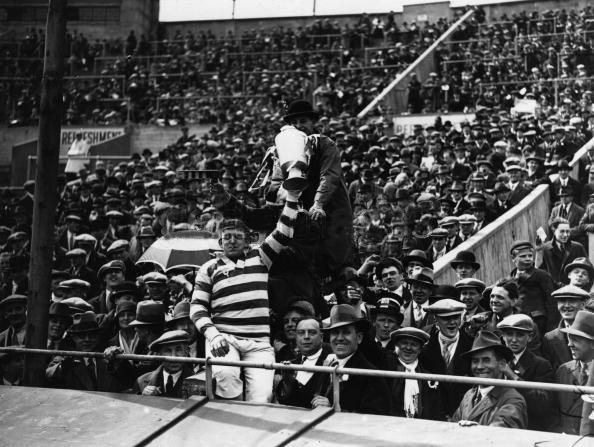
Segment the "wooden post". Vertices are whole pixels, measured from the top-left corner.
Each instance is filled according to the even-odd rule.
[[[66,8],[67,0],[50,0],[48,9],[44,68],[43,72],[38,139],[36,181],[33,214],[30,271],[29,277],[30,283],[26,329],[26,348],[46,348],[47,340],[48,314],[51,296],[50,290],[52,253],[54,241],[54,226],[56,218],[57,192],[57,178],[60,142],[60,135],[62,111],[62,86],[65,63],[66,25]],[[27,355],[25,361],[25,384],[32,386],[42,386],[45,378],[45,363],[40,356]]]

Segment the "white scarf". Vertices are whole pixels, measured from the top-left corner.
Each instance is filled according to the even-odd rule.
[[[407,418],[414,418],[418,414],[419,392],[419,385],[417,380],[413,379],[405,379],[404,400],[403,399],[405,413]],[[399,360],[407,373],[412,373],[416,372],[416,368],[418,365],[418,359],[409,364],[404,363],[400,358]]]

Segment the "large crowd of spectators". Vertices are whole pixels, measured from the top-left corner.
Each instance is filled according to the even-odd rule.
[[[594,381],[594,304],[590,301],[594,272],[586,250],[588,234],[594,232],[594,150],[581,158],[576,179],[568,162],[593,135],[592,98],[584,90],[581,100],[541,107],[532,113],[513,113],[505,103],[477,109],[474,118],[456,127],[444,117],[409,134],[392,134],[388,119],[366,122],[345,114],[319,115],[304,101],[291,102],[287,110],[280,98],[277,109],[227,108],[207,134],[191,135],[183,125],[179,139],[157,153],[146,150],[119,164],[72,165],[60,175],[52,263],[52,283],[48,349],[105,350],[107,359],[48,358],[47,386],[180,397],[188,393],[182,381],[203,371],[171,362],[132,362],[117,358],[117,353],[155,353],[340,366],[585,385]],[[577,395],[406,380],[342,376],[340,407],[345,411],[453,421],[465,426],[476,424],[587,434],[590,409]],[[0,200],[0,346],[24,345],[34,183],[27,181],[22,197],[5,190]],[[532,223],[544,229],[534,241],[513,241],[511,253],[493,253],[510,259],[509,276],[491,285],[483,282],[488,265],[480,265],[471,251],[459,251],[450,265],[458,278],[453,284],[436,284],[433,264],[517,204],[538,185],[550,184],[552,209],[548,221]],[[215,366],[216,396],[313,408],[333,404],[329,375],[279,372]],[[301,192],[278,190],[278,170],[249,188],[284,123],[302,126],[305,121],[319,134],[310,152],[310,170],[320,176],[318,189]],[[191,230],[204,231],[222,247],[198,268],[180,267],[164,271],[158,264],[135,263],[159,237],[186,237]],[[333,194],[344,194],[352,236],[328,247],[337,234],[324,234],[326,226],[336,228]],[[0,370],[4,385],[20,384],[23,366],[22,355],[0,354]],[[320,256],[321,248],[352,254],[342,265],[326,274],[328,264]]]

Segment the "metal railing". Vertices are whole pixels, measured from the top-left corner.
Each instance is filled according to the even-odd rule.
[[[226,360],[213,358],[183,357],[152,355],[124,354],[115,354],[112,358],[124,360],[162,362],[172,362],[188,364],[200,364],[205,366],[205,384],[207,396],[210,400],[214,398],[212,365],[258,368],[272,370],[301,371],[330,374],[332,380],[333,406],[336,411],[340,412],[340,389],[339,385],[342,375],[353,375],[391,379],[407,379],[488,386],[498,386],[519,389],[539,390],[554,392],[565,392],[577,394],[594,394],[594,386],[588,386],[495,379],[423,373],[413,373],[373,369],[348,368],[337,366],[306,366],[299,364],[289,364],[273,362],[259,362]],[[38,349],[32,349],[17,347],[0,347],[0,352],[73,357],[87,357],[108,359],[112,357],[100,352],[90,352]]]

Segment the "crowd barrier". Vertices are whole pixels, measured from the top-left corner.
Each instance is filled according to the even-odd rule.
[[[491,285],[501,278],[509,275],[513,266],[511,262],[510,249],[514,241],[522,239],[534,242],[537,228],[541,226],[546,230],[551,208],[550,199],[550,185],[539,185],[517,205],[491,223],[434,263],[434,279],[437,284],[453,284],[458,281],[454,269],[449,265],[460,251],[470,251],[474,253],[477,261],[482,266],[476,275],[486,283]],[[590,148],[594,146],[594,138],[593,138],[578,150],[570,163],[573,169],[572,176],[576,179],[580,159],[585,156]]]
[[[115,354],[114,358],[124,360],[160,362],[174,362],[188,364],[199,364],[205,366],[205,382],[206,394],[209,399],[214,398],[212,365],[258,368],[281,371],[303,371],[315,373],[326,373],[331,375],[332,382],[333,407],[335,411],[340,411],[340,386],[341,376],[346,375],[377,377],[388,379],[413,379],[426,381],[465,384],[484,386],[498,386],[518,389],[539,390],[551,392],[562,392],[586,395],[594,395],[594,387],[587,386],[538,382],[516,381],[501,379],[492,379],[463,376],[447,375],[424,373],[414,373],[373,369],[346,368],[338,366],[307,366],[300,364],[291,364],[272,362],[261,362],[226,360],[209,357],[205,358],[130,354]],[[89,352],[22,348],[18,347],[0,347],[0,352],[21,353],[27,355],[46,355],[71,357],[102,358],[106,359],[110,357],[101,352]]]

